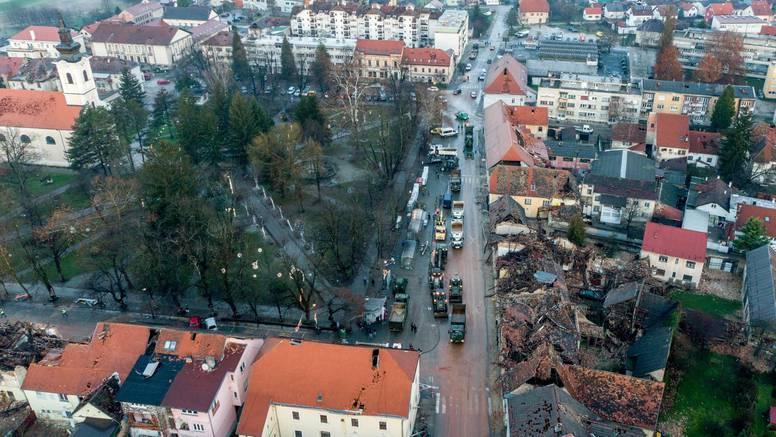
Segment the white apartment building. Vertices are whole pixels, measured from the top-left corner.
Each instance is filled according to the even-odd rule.
[[[301,0],[275,0],[274,5],[279,11],[285,14],[291,13],[294,7],[303,6],[304,2]],[[269,9],[272,2],[271,0],[243,0],[243,8],[261,11],[265,11]],[[221,6],[219,5],[215,5],[216,1],[223,3],[219,0],[211,0],[211,6]]]
[[[682,283],[686,285],[697,286],[701,279],[706,253],[707,233],[660,224],[653,222],[648,222],[645,229],[641,251],[641,258],[647,258],[652,269],[652,276],[662,281]]]
[[[745,73],[747,77],[762,79],[766,78],[768,67],[776,57],[776,38],[768,35],[748,34],[742,34],[743,42],[743,49],[741,53],[744,60]],[[674,32],[674,44],[679,51],[679,61],[685,69],[695,70],[705,54],[707,47],[712,48],[710,41],[715,31],[711,29],[691,28]]]
[[[537,106],[547,107],[551,119],[562,121],[564,120],[599,123],[612,123],[622,121],[638,121],[641,104],[641,93],[637,84],[625,83],[616,77],[590,76],[563,74],[559,77],[550,77],[541,79],[537,97]]]
[[[452,50],[456,58],[459,59],[465,48],[468,42],[468,13],[464,10],[445,10],[435,23],[431,27],[431,38],[433,38],[435,48],[447,51]]]
[[[92,34],[92,51],[95,56],[106,56],[154,65],[171,66],[180,61],[191,52],[193,43],[191,34],[185,31],[169,25],[139,25],[111,22],[102,22]]]
[[[402,40],[408,48],[427,46],[431,40],[431,29],[440,13],[436,11],[418,11],[412,6],[392,6],[375,4],[371,7],[348,3],[343,5],[337,4],[315,4],[291,16],[289,29],[293,37],[322,37],[340,39],[361,39]]]
[[[56,48],[60,41],[57,27],[49,26],[28,26],[23,30],[15,34],[9,38],[9,44],[5,49],[9,57],[35,58],[56,58],[60,55]],[[74,41],[80,43],[80,52],[85,52],[84,45],[83,36],[76,32],[70,31],[72,37]]]
[[[356,39],[317,38],[311,37],[287,37],[297,62],[297,69],[307,74],[309,68],[313,63],[318,45],[323,44],[327,48],[331,61],[334,65],[341,64],[352,58],[356,44]],[[283,36],[264,36],[255,38],[247,38],[243,42],[250,63],[267,67],[271,74],[279,72],[281,67],[281,49],[283,40]]]
[[[759,34],[762,27],[768,23],[759,17],[739,15],[721,15],[719,16],[714,16],[711,25],[711,29],[719,31],[724,31],[745,34]]]

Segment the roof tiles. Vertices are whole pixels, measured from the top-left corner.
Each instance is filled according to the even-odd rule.
[[[404,42],[399,40],[376,40],[358,39],[356,43],[356,51],[366,55],[379,55],[383,56],[394,55],[401,55],[405,46]]]
[[[547,0],[519,0],[519,11],[521,14],[530,12],[537,13],[549,13],[550,9],[549,4]]]
[[[689,119],[686,115],[666,113],[656,113],[655,116],[655,147],[661,147],[683,149],[689,149]]]
[[[646,224],[642,246],[642,251],[650,252],[661,255],[671,256],[686,260],[689,260],[701,263],[705,261],[707,236],[705,233],[675,227],[651,222]]]
[[[71,130],[80,113],[81,107],[67,105],[63,94],[59,92],[9,89],[0,89],[0,126],[24,128],[52,129],[57,130]]]
[[[528,73],[526,67],[511,56],[507,54],[497,61],[490,67],[483,92],[487,94],[499,94],[526,95]]]

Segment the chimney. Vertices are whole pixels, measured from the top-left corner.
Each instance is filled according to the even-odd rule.
[[[372,352],[372,368],[376,370],[379,366],[379,349],[373,349]]]
[[[36,39],[35,31],[34,30],[30,30],[30,36],[31,40],[35,41]]]

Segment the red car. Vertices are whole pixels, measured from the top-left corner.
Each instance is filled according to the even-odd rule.
[[[157,84],[160,85],[166,85],[170,84],[170,80],[164,79],[159,79],[158,81],[157,79]]]

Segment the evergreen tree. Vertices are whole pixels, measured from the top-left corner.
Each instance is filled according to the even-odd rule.
[[[748,183],[751,170],[749,164],[752,142],[752,138],[753,128],[751,115],[747,111],[743,111],[736,119],[732,128],[727,132],[720,151],[720,162],[719,173],[723,180],[731,182],[738,187],[742,187]]]
[[[727,129],[731,125],[733,117],[735,113],[735,102],[734,91],[731,86],[727,86],[720,97],[715,104],[712,114],[711,121],[711,125],[714,129],[721,130]]]
[[[580,215],[576,215],[570,219],[567,235],[568,240],[578,246],[583,246],[585,243],[586,233],[585,228],[585,224]]]
[[[174,97],[163,88],[162,88],[155,97],[152,114],[151,126],[157,132],[166,126],[169,131],[169,137],[174,139],[173,125],[172,121],[174,105],[175,104]]]
[[[145,156],[144,145],[145,147],[145,130],[148,124],[148,112],[143,105],[133,100],[126,100],[120,98],[112,102],[110,111],[114,119],[116,130],[124,148],[130,153],[128,156],[131,168],[134,170],[134,163],[131,156],[131,144],[137,140],[140,153],[143,160]]]
[[[751,217],[741,229],[742,235],[734,240],[734,247],[738,250],[746,252],[757,248],[769,243],[770,239],[767,234],[764,224],[757,218]]]
[[[86,105],[82,110],[75,123],[70,141],[70,147],[65,153],[71,168],[78,170],[88,169],[98,165],[106,176],[112,174],[112,167],[120,163],[125,154],[118,137],[113,119],[107,109],[100,107],[93,107]]]
[[[284,36],[281,47],[281,76],[288,81],[292,81],[296,79],[297,75],[296,61],[290,44],[286,37]]]
[[[136,101],[142,105],[145,97],[145,93],[140,82],[126,67],[122,72],[119,87],[119,93],[122,99],[128,102],[131,101]]]
[[[324,44],[320,42],[316,50],[315,59],[310,66],[310,72],[313,79],[319,86],[321,92],[325,92],[328,87],[329,76],[332,68],[332,64],[330,56]]]
[[[177,133],[178,141],[195,163],[202,163],[214,165],[221,161],[220,147],[217,143],[217,120],[211,109],[207,106],[200,106],[196,104],[194,99],[188,92],[184,92],[179,98],[177,107],[175,129]]]
[[[270,129],[272,121],[258,104],[254,98],[237,94],[232,99],[229,110],[229,117],[230,135],[228,147],[228,156],[234,161],[242,165],[247,164],[247,147],[256,136],[262,133],[266,133]]]
[[[243,45],[238,32],[234,30],[233,34],[232,47],[232,70],[238,81],[244,81],[249,79],[251,75],[251,70],[246,51]]]
[[[294,118],[302,128],[304,139],[312,139],[322,145],[327,145],[331,143],[331,134],[328,128],[326,119],[319,106],[318,99],[314,96],[306,96],[301,98],[299,103],[295,109],[294,114]]]

